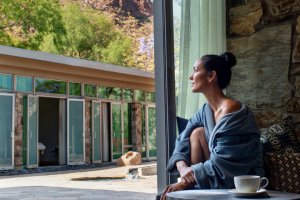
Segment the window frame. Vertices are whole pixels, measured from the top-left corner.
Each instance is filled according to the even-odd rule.
[[[157,153],[158,157],[157,158],[157,179],[158,193],[161,193],[168,184],[173,183],[177,181],[177,177],[169,175],[166,171],[167,164],[175,146],[176,134],[176,121],[175,86],[174,49],[173,24],[173,2],[169,0],[153,0],[154,21],[154,45],[155,67],[155,93],[156,111]]]

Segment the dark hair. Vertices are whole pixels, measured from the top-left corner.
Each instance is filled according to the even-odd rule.
[[[203,62],[204,66],[208,73],[214,71],[216,71],[217,78],[218,84],[221,89],[225,89],[229,84],[231,79],[231,67],[232,67],[237,63],[235,55],[229,52],[226,52],[220,55],[216,55],[210,54],[212,55],[206,55],[202,56],[200,60]]]

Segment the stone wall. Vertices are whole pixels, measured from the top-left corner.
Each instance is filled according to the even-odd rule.
[[[86,163],[90,164],[92,160],[91,148],[92,144],[91,135],[91,126],[90,128],[91,122],[91,100],[87,99],[85,99],[85,163]]]
[[[23,151],[22,147],[23,141],[22,143],[23,133],[23,95],[19,93],[16,93],[15,98],[15,124],[14,143],[14,158],[15,168],[18,169],[22,169],[23,165],[23,157],[22,159]]]
[[[233,76],[231,84],[226,91],[228,95],[249,105],[253,110],[257,119],[258,124],[262,127],[268,126],[276,122],[289,115],[293,116],[293,120],[295,124],[298,137],[300,141],[300,42],[300,0],[227,0],[227,50],[232,52],[236,55],[238,63],[233,69]]]
[[[142,104],[140,103],[135,102],[131,104],[131,119],[132,137],[132,142],[133,148],[132,150],[140,153],[141,155],[142,153]]]

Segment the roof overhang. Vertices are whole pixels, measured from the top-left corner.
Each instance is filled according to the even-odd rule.
[[[0,72],[28,76],[32,76],[51,79],[72,81],[75,82],[81,82],[108,86],[138,89],[148,91],[154,91],[154,73],[144,71],[134,68],[124,67],[115,65],[80,59],[57,55],[36,51],[26,50],[12,47],[2,46],[0,44]]]

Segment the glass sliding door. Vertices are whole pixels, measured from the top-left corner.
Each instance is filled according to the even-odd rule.
[[[38,97],[34,96],[28,95],[27,116],[27,163],[27,167],[30,168],[38,167],[38,105],[39,107],[38,101]]]
[[[146,128],[146,106],[144,105],[143,104],[141,108],[142,124],[142,158],[147,158],[148,160],[149,154],[146,152],[148,152],[147,139],[148,137],[146,131],[147,133]]]
[[[143,158],[149,159],[150,158],[156,158],[157,154],[156,149],[156,126],[155,119],[156,121],[155,110],[155,105],[147,105],[147,104],[143,106],[142,113],[142,121],[143,125],[142,138],[143,151],[142,154]]]
[[[124,153],[132,150],[132,141],[131,124],[131,104],[129,103],[124,103],[123,105],[123,109],[124,133]]]
[[[67,158],[68,164],[83,164],[85,161],[85,118],[84,116],[85,112],[84,105],[84,100],[80,99],[68,99],[67,102],[67,127],[68,159]]]
[[[92,104],[92,140],[93,144],[92,145],[93,159],[93,163],[101,162],[102,158],[102,145],[101,128],[101,122],[100,124],[101,116],[100,118],[101,103],[96,101],[93,101]]]
[[[102,162],[110,162],[112,157],[111,154],[112,152],[111,147],[112,149],[111,140],[111,130],[110,121],[111,117],[110,112],[110,103],[106,102],[101,102],[101,118],[102,116],[101,122],[102,144],[102,148],[103,152],[102,157]]]
[[[122,105],[121,103],[117,103],[113,102],[115,103],[111,103],[111,124],[112,142],[112,160],[115,160],[121,157],[123,153],[123,135],[122,110]]]
[[[14,157],[13,159],[14,151],[14,106],[15,108],[14,101],[14,96],[15,95],[11,94],[0,93],[0,125],[0,169],[9,169],[13,168],[14,164]]]
[[[147,106],[146,108],[147,116],[146,127],[148,138],[147,137],[148,149],[148,154],[149,158],[154,158],[157,156],[156,147],[156,132],[155,115],[155,106]]]

